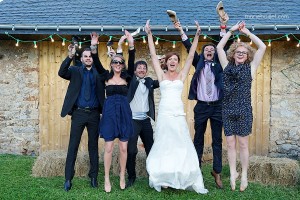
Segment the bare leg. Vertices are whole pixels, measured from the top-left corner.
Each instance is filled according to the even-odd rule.
[[[235,186],[236,186],[235,182],[237,178],[240,175],[237,173],[236,166],[236,137],[234,136],[227,136],[226,138],[227,144],[228,158],[230,170],[230,181],[231,189],[234,190],[235,190]]]
[[[242,137],[238,136],[239,145],[240,151],[240,157],[242,168],[241,183],[240,187],[240,191],[244,191],[247,187],[248,186],[247,173],[249,162],[249,150],[248,146],[249,136]]]
[[[108,141],[110,142],[105,142],[105,146],[104,159],[105,178],[105,184],[104,189],[105,187],[105,192],[109,192],[111,191],[111,187],[110,178],[109,176],[111,164],[112,158],[113,147],[114,143],[113,141]]]
[[[119,141],[119,149],[120,155],[119,159],[120,165],[120,187],[121,189],[125,189],[125,173],[127,158],[127,145],[128,141],[125,142]]]

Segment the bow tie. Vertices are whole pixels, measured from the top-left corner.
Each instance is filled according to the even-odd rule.
[[[210,64],[208,65],[214,66],[214,62],[213,61],[205,60],[204,59],[205,64]]]
[[[145,83],[145,80],[146,79],[142,78],[137,77],[137,81],[142,82],[140,83]]]

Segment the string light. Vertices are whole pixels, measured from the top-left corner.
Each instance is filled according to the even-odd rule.
[[[67,39],[63,38],[62,46],[65,46],[65,40]]]
[[[82,47],[82,42],[79,42],[79,47],[77,48],[81,49]]]
[[[52,36],[53,35],[48,36],[50,37],[52,43],[53,41],[54,43],[54,40]]]
[[[113,40],[112,39],[112,36],[109,36],[109,41]]]
[[[175,48],[176,46],[176,41],[173,41],[173,46],[171,47]]]
[[[241,42],[240,37],[239,39],[239,35],[235,36],[237,37],[237,41],[240,42]]]
[[[127,47],[128,45],[128,41],[126,39],[125,44]]]
[[[158,40],[159,42],[159,37],[157,37],[155,44],[156,45],[160,44],[159,43]]]
[[[6,35],[11,38],[15,40],[15,46],[19,46],[20,43],[25,42],[30,42],[34,43],[35,48],[37,48],[37,43],[40,42],[48,40],[49,40],[50,37],[51,42],[54,42],[53,36],[56,35],[62,40],[62,44],[64,47],[66,41],[67,42],[72,42],[70,41],[56,33],[48,36],[42,39],[33,41],[32,40],[24,41],[20,39],[16,38],[8,33],[9,32],[5,32]],[[282,38],[286,38],[288,42],[289,41],[292,39],[288,36],[290,36],[294,37],[296,41],[298,41],[297,45],[295,46],[300,47],[300,40],[292,33],[287,33],[280,36],[276,38],[270,39],[261,40],[264,42],[268,42],[268,46],[271,46],[271,42],[274,41],[281,40]],[[180,40],[172,40],[162,39],[154,35],[154,36],[156,39],[155,45],[157,45],[159,44],[159,40],[161,40],[165,42],[171,42],[173,47],[175,41],[175,45],[176,47],[176,42],[182,41]],[[206,34],[201,34],[203,35],[203,39],[207,39],[207,38],[215,42],[220,42]],[[141,39],[143,43],[147,43],[146,40],[146,36],[142,36],[139,38],[134,39],[137,40]],[[92,41],[90,40],[86,40],[86,38],[84,37],[82,42],[80,42],[81,46],[85,43]],[[237,35],[229,39],[230,40],[239,39],[239,35]],[[115,37],[107,35],[106,36],[111,40]],[[251,39],[250,41],[250,45],[252,45],[253,41]],[[192,43],[193,39],[194,38],[190,38],[189,39]],[[117,38],[116,36],[116,39],[120,39],[121,38]]]

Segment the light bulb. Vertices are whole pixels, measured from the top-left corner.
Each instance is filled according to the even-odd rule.
[[[19,46],[19,40],[17,40],[16,45],[17,46]]]
[[[204,34],[203,39],[206,39],[207,37],[207,35],[205,35]]]
[[[158,42],[159,38],[157,37],[155,44],[156,45],[160,44]]]
[[[35,40],[34,43],[34,48],[37,48],[37,45]]]
[[[65,46],[65,40],[67,39],[63,38],[62,46]]]
[[[176,47],[176,43],[177,42],[173,41],[173,46],[171,47],[175,48]]]
[[[82,42],[79,42],[79,47],[77,48],[81,49],[82,47]]]
[[[146,42],[145,36],[141,37],[143,38],[143,43],[147,43]]]

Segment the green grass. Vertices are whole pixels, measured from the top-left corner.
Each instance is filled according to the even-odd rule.
[[[5,199],[9,200],[16,199],[72,199],[77,199],[81,200],[88,199],[140,199],[144,200],[153,199],[166,199],[170,200],[177,199],[219,199],[223,200],[230,199],[248,199],[252,200],[260,199],[265,200],[270,199],[275,200],[279,199],[286,200],[291,199],[295,200],[300,199],[300,184],[295,187],[271,186],[266,186],[255,183],[249,183],[248,189],[242,193],[238,191],[230,192],[229,179],[229,171],[228,166],[225,166],[223,172],[223,183],[226,189],[220,190],[215,188],[213,177],[210,175],[211,165],[205,165],[202,170],[204,175],[205,185],[209,192],[208,194],[202,195],[191,191],[187,191],[171,189],[164,189],[160,193],[149,187],[147,178],[138,178],[134,186],[123,191],[120,190],[118,184],[118,177],[112,177],[112,193],[106,194],[103,189],[103,165],[100,166],[99,183],[99,189],[94,189],[90,187],[88,178],[79,178],[75,177],[72,182],[74,187],[67,193],[63,189],[64,177],[42,178],[36,178],[31,176],[31,170],[34,162],[34,158],[25,156],[5,155],[0,155],[0,200]],[[237,182],[237,189],[240,183]]]

